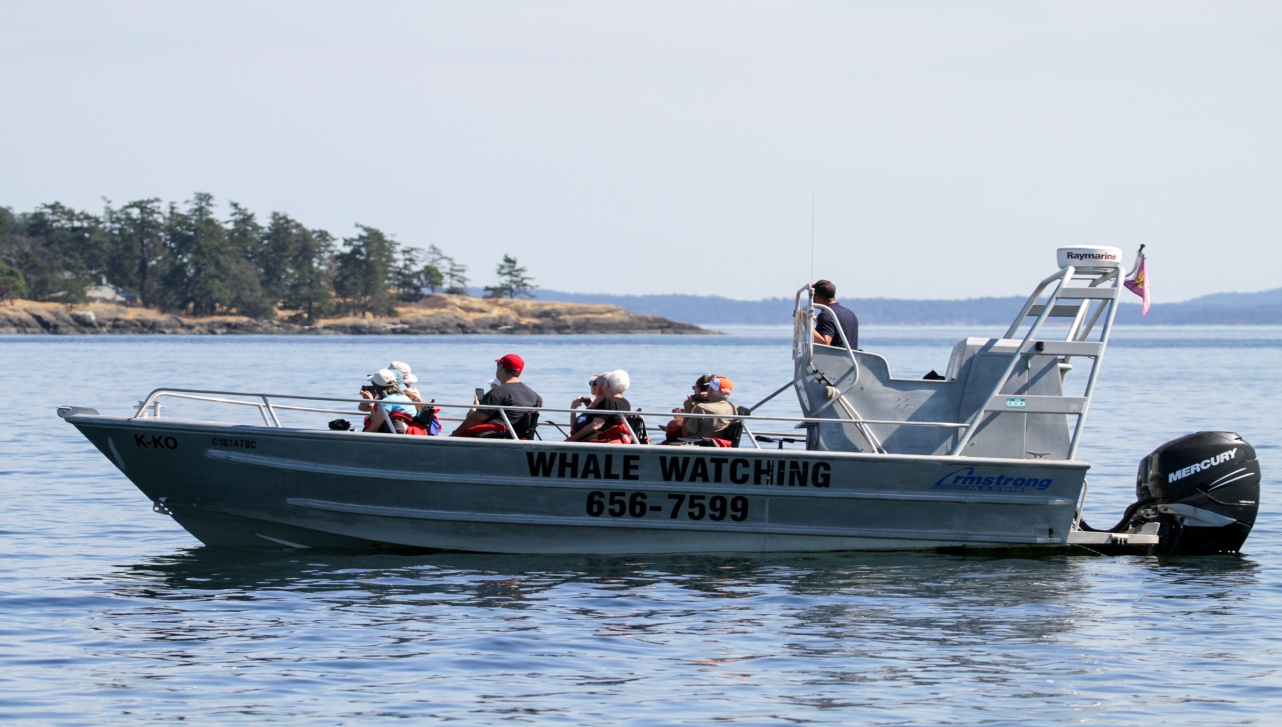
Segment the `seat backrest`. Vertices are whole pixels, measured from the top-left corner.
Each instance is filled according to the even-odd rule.
[[[633,414],[626,417],[628,425],[637,438],[638,444],[650,444],[651,442],[644,419],[640,414]]]
[[[739,447],[744,428],[743,419],[735,419],[732,424],[725,428],[717,438],[729,440],[731,447]],[[747,416],[752,413],[748,408],[736,405],[735,409],[738,416]]]
[[[536,410],[530,410],[522,413],[517,417],[511,419],[517,437],[524,440],[529,440],[534,439],[536,432],[540,413]]]

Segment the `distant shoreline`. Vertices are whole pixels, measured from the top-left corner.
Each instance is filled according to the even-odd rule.
[[[745,301],[716,296],[701,296],[681,294],[641,295],[582,294],[538,289],[534,291],[537,299],[616,305],[635,312],[703,325],[757,325],[790,324],[794,302],[790,297]],[[1147,316],[1142,315],[1139,299],[1124,291],[1115,321],[1120,324],[1149,326],[1234,325],[1282,325],[1282,288],[1254,293],[1225,293],[1210,295],[1179,303],[1167,303],[1158,298]],[[842,297],[841,302],[856,312],[863,324],[923,325],[1009,325],[1026,300],[1024,295],[953,300],[930,300]]]
[[[311,324],[287,320],[263,320],[240,316],[182,316],[149,309],[104,303],[68,304],[17,300],[0,305],[0,334],[65,335],[153,334],[164,335],[226,335],[249,334],[291,335],[425,335],[480,334],[530,335],[539,334],[644,334],[709,335],[715,333],[690,323],[677,322],[660,316],[634,313],[614,305],[482,298],[436,294],[415,303],[401,305],[397,316],[385,317],[354,316],[320,319]]]

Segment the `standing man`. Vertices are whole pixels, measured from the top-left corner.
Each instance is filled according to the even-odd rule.
[[[814,342],[826,345],[842,346],[844,340],[851,349],[858,349],[858,320],[855,313],[836,301],[836,285],[829,280],[821,279],[813,285],[813,302],[825,306],[831,311],[821,311],[817,317],[813,332]]]
[[[544,405],[542,397],[520,380],[525,364],[522,358],[515,354],[508,354],[496,360],[496,377],[500,384],[493,387],[480,398],[478,405],[503,406],[531,406],[533,411],[520,411],[508,410],[507,415],[516,431],[517,438],[531,439],[538,417],[538,409]],[[451,436],[473,437],[484,436],[506,436],[506,429],[503,425],[499,410],[478,408],[471,410]]]

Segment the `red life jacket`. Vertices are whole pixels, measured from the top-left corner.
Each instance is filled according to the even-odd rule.
[[[403,426],[405,435],[426,436],[432,436],[429,428],[423,425],[420,420],[401,411],[397,410],[390,412],[387,416],[389,423],[393,428],[391,433],[400,433]],[[365,417],[363,432],[376,431],[371,428],[371,417]],[[434,420],[437,408],[433,407],[432,416]],[[385,427],[381,432],[388,433]]]
[[[631,444],[633,439],[624,425],[621,423],[611,427],[605,428],[596,435],[587,441],[598,443],[627,444]]]
[[[457,430],[450,436],[481,438],[506,437],[508,430],[505,424],[499,421],[489,421],[480,423],[464,429]]]

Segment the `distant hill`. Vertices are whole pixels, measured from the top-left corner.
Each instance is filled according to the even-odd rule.
[[[677,295],[619,295],[570,293],[539,289],[534,292],[538,299],[580,303],[600,303],[616,305],[633,312],[701,325],[732,324],[764,325],[789,323],[793,300],[784,298],[744,301],[716,296]],[[1155,303],[1147,316],[1142,316],[1138,297],[1124,292],[1117,318],[1118,323],[1152,325],[1282,325],[1282,288],[1256,293],[1219,293],[1180,303]],[[863,323],[936,325],[951,324],[999,325],[1009,323],[1026,298],[1018,296],[956,300],[842,299],[843,303],[857,312]]]

